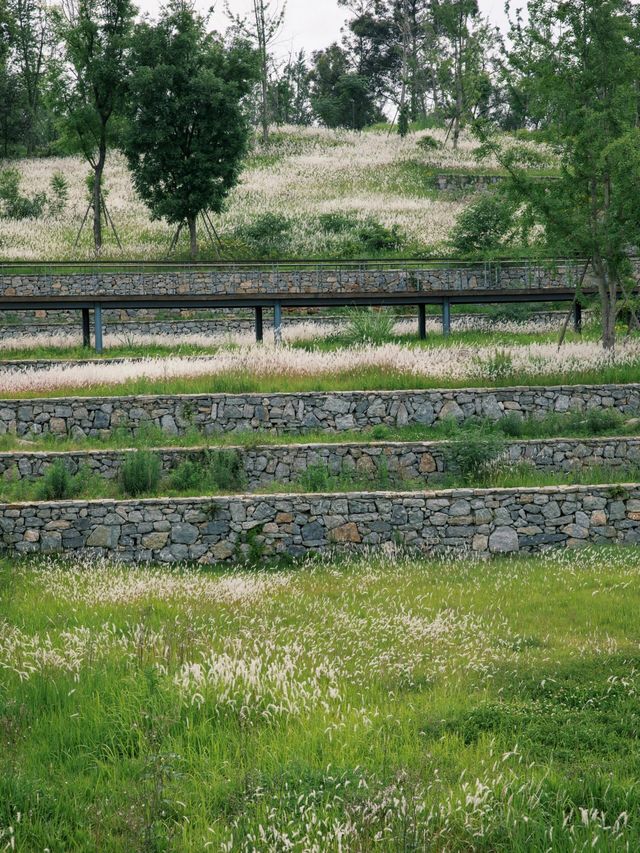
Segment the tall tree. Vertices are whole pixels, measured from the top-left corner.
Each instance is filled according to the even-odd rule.
[[[331,128],[344,127],[359,130],[379,118],[380,114],[376,107],[366,78],[350,70],[347,54],[338,44],[334,43],[325,50],[313,53],[313,67],[311,73],[311,102],[315,114],[326,126]]]
[[[271,0],[252,0],[253,9],[250,21],[232,12],[228,2],[226,4],[227,14],[239,32],[244,34],[254,41],[257,47],[260,66],[261,109],[262,141],[266,144],[269,138],[269,78],[270,48],[280,33],[284,21],[286,10],[286,0],[281,7]]]
[[[127,54],[136,9],[131,0],[64,0],[56,15],[56,28],[62,45],[63,59],[58,65],[53,90],[54,97],[61,111],[62,131],[70,145],[81,151],[89,163],[92,170],[91,186],[93,217],[93,232],[95,251],[99,254],[102,247],[102,218],[103,206],[102,183],[107,151],[115,132],[113,119],[122,107],[126,84],[127,68]]]
[[[52,42],[49,21],[45,7],[41,0],[6,0],[9,16],[9,41],[21,90],[24,96],[26,119],[25,136],[28,155],[34,154],[40,134],[39,122],[43,97],[43,88],[46,71],[46,65]]]
[[[219,213],[230,190],[237,182],[249,137],[249,125],[243,109],[243,101],[258,77],[255,52],[246,41],[237,41],[227,46],[219,35],[206,32],[206,21],[183,3],[177,0],[166,8],[157,24],[143,23],[137,27],[133,41],[132,66],[128,102],[128,127],[125,135],[124,150],[137,192],[149,207],[153,218],[162,218],[180,228],[186,223],[189,229],[191,258],[197,257],[197,221],[199,215],[208,211]]]
[[[297,55],[290,57],[283,67],[270,82],[269,97],[271,115],[276,124],[310,125],[312,121],[312,117],[309,98],[310,94],[310,74],[304,51],[300,51]]]
[[[488,58],[496,34],[481,17],[479,11],[478,0],[438,0],[434,5],[434,24],[441,38],[448,60],[442,63],[440,73],[444,82],[444,87],[448,92],[448,111],[451,122],[453,148],[457,149],[462,128],[486,108],[491,95],[491,82],[488,70]]]
[[[563,0],[529,0],[527,25],[512,29],[513,50],[517,60],[517,75],[527,74],[530,115],[545,125],[562,164],[559,179],[543,183],[531,178],[525,167],[531,162],[531,150],[517,146],[505,151],[480,128],[479,132],[488,150],[493,151],[511,175],[509,188],[515,199],[526,206],[543,226],[550,251],[574,254],[589,259],[598,287],[602,319],[602,338],[605,349],[614,347],[616,319],[622,306],[633,308],[630,295],[637,283],[632,278],[629,254],[640,245],[640,206],[637,195],[640,178],[640,136],[638,110],[640,86],[640,26],[638,6],[628,0],[582,0],[570,3]],[[527,41],[527,50],[522,50],[522,39]]]

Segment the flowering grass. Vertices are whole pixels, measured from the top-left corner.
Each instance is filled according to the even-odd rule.
[[[614,351],[606,351],[595,341],[573,341],[559,349],[555,343],[534,343],[523,345],[485,346],[458,344],[422,347],[398,343],[302,349],[293,346],[273,347],[257,345],[222,349],[211,357],[171,357],[101,363],[98,370],[95,364],[71,363],[17,370],[9,367],[0,370],[0,396],[4,398],[76,395],[102,396],[117,394],[228,393],[408,389],[447,387],[575,384],[594,384],[638,381],[640,377],[640,338],[634,337],[623,343]]]
[[[588,549],[480,563],[465,559],[419,560],[390,554],[336,563],[317,562],[290,569],[212,572],[112,566],[105,563],[0,563],[0,841],[5,849],[109,851],[155,850],[298,851],[436,850],[440,851],[635,850],[640,846],[638,711],[640,551]]]
[[[466,203],[431,190],[427,176],[442,169],[496,169],[493,159],[478,163],[474,155],[475,142],[465,134],[457,152],[449,147],[434,151],[424,151],[418,144],[423,133],[412,134],[404,140],[383,131],[361,134],[344,131],[286,128],[275,133],[268,148],[257,147],[247,163],[240,182],[230,196],[226,212],[216,219],[216,228],[222,236],[227,254],[240,252],[246,259],[246,248],[234,245],[238,232],[266,213],[288,217],[292,225],[288,243],[280,250],[289,256],[338,257],[344,254],[346,235],[329,233],[320,228],[320,215],[330,213],[345,213],[361,224],[370,217],[387,228],[399,227],[407,239],[403,251],[441,251],[458,214]],[[69,183],[69,204],[62,215],[27,223],[0,219],[0,260],[56,260],[89,259],[93,256],[90,229],[85,228],[77,250],[73,245],[87,207],[86,177],[89,166],[79,157],[49,158],[12,162],[21,172],[27,193],[47,192],[52,173],[62,171]],[[148,211],[136,195],[123,157],[115,153],[109,156],[105,176],[107,202],[124,248],[120,250],[106,227],[102,259],[158,259],[166,257],[173,231],[166,223],[151,220]],[[185,239],[178,248],[178,256],[188,255]],[[446,132],[435,130],[430,132],[442,142]]]

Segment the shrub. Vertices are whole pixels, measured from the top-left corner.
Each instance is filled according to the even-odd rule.
[[[479,380],[484,380],[488,379],[494,381],[505,380],[512,376],[514,372],[513,359],[509,352],[502,350],[497,350],[493,356],[486,360],[477,359],[475,362],[477,366],[477,373]]]
[[[623,427],[624,419],[620,412],[614,409],[610,409],[600,410],[594,409],[587,412],[586,422],[589,433],[596,434]]]
[[[146,492],[152,492],[157,489],[160,481],[160,460],[157,454],[144,450],[138,450],[127,456],[120,472],[120,482],[124,493],[129,496],[134,497]]]
[[[48,468],[43,476],[39,486],[38,493],[39,498],[43,500],[64,500],[71,499],[76,493],[76,485],[72,476],[62,460],[58,460]]]
[[[514,204],[497,193],[484,192],[459,215],[451,233],[450,243],[453,250],[462,254],[469,254],[498,249],[509,241],[514,231],[514,221],[515,209]]]
[[[207,452],[206,471],[206,478],[216,489],[234,491],[244,488],[245,484],[245,477],[241,454],[237,450],[227,449],[211,450]]]
[[[321,214],[318,218],[320,226],[325,232],[332,234],[343,234],[357,229],[359,222],[358,218],[352,214],[345,214],[337,212],[332,212],[325,214]]]
[[[391,337],[393,333],[395,318],[393,313],[389,310],[374,310],[370,308],[359,309],[355,308],[348,312],[349,321],[343,336],[352,344],[382,344]]]
[[[289,244],[292,222],[286,217],[280,214],[267,213],[259,216],[250,223],[237,231],[238,235],[257,256],[268,257],[282,254]]]
[[[50,181],[51,195],[49,202],[49,213],[54,216],[61,214],[66,207],[68,201],[69,191],[68,181],[62,172],[58,171],[53,173]]]
[[[427,152],[441,149],[442,145],[437,139],[429,134],[425,134],[419,138],[417,142],[418,147]]]
[[[300,476],[299,481],[301,487],[304,491],[313,492],[331,491],[333,480],[331,473],[326,465],[317,464],[308,466]]]
[[[511,438],[520,438],[525,434],[526,430],[525,422],[522,416],[515,412],[511,412],[501,419],[498,423],[499,428],[503,434]]]
[[[478,434],[467,433],[455,439],[448,445],[445,454],[448,463],[467,483],[480,479],[488,474],[495,463],[504,452],[505,442],[503,437],[494,433]]]
[[[395,251],[401,248],[406,239],[398,227],[394,225],[392,228],[387,228],[373,219],[369,219],[363,223],[357,231],[357,236],[363,247],[369,253],[375,253],[387,251]]]
[[[23,196],[20,191],[21,175],[17,169],[10,168],[0,171],[0,215],[8,219],[21,220],[31,218],[39,218],[43,213],[48,199],[45,193],[37,193],[31,197]]]

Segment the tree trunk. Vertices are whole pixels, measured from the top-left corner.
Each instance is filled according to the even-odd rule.
[[[604,349],[614,349],[616,340],[617,296],[617,289],[616,282],[612,282],[604,261],[598,256],[594,257],[592,263],[597,279],[601,306],[602,340]]]
[[[102,194],[101,189],[102,179],[106,157],[106,140],[103,134],[100,144],[98,158],[94,165],[93,206],[93,223],[94,247],[96,255],[101,254],[102,242]]]
[[[187,221],[189,230],[190,244],[190,257],[192,261],[196,260],[198,252],[197,237],[196,217],[190,217]]]

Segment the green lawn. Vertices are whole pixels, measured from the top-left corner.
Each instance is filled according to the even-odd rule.
[[[0,563],[0,849],[27,851],[370,851],[448,851],[637,850],[640,846],[639,649],[640,549],[589,549],[534,558],[513,558],[484,563],[387,558],[242,572],[116,568],[95,561],[85,565]]]

